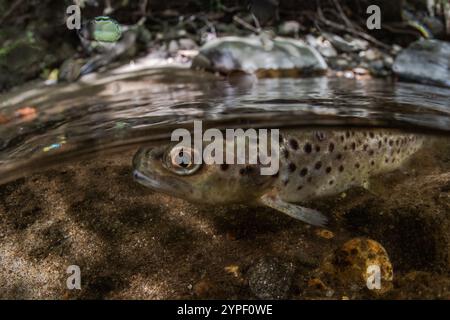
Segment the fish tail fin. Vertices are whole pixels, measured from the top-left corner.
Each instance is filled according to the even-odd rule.
[[[267,206],[277,210],[286,214],[293,218],[297,219],[309,224],[316,226],[324,227],[328,223],[328,218],[318,211],[313,209],[304,207],[286,202],[281,199],[277,196],[266,194],[261,197],[260,201]]]

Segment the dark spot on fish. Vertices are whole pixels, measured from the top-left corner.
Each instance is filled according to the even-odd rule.
[[[358,163],[356,163],[355,166],[357,169],[360,168],[360,164]]]
[[[384,138],[384,143],[387,143],[387,137]]]
[[[340,138],[342,143],[343,141],[344,143],[345,138],[346,137],[342,136]]]
[[[312,181],[312,177],[308,177],[307,182],[311,183]]]
[[[331,172],[332,168],[331,167],[327,167],[326,169],[326,173],[329,174]]]
[[[330,153],[334,151],[334,143],[330,143],[329,145],[329,149],[328,147]]]
[[[252,167],[248,166],[245,167],[240,169],[239,172],[242,175],[246,175],[252,173],[253,169]]]
[[[290,139],[289,142],[290,147],[294,150],[298,150],[299,146],[297,141],[294,139]]]
[[[302,176],[303,177],[307,175],[308,171],[308,169],[307,168],[303,168],[300,172],[300,176]]]
[[[356,144],[354,141],[351,145],[352,150],[355,151],[356,149]]]
[[[289,163],[288,168],[290,172],[294,172],[296,169],[296,165],[293,163]]]
[[[375,161],[372,160],[371,163],[372,167],[373,166],[375,165]]]
[[[321,149],[319,145],[318,146],[317,144],[315,148],[316,152],[320,152]]]
[[[341,160],[343,158],[342,154],[338,154],[336,157],[337,160]]]
[[[320,170],[322,166],[322,162],[318,161],[315,165],[315,169],[318,170]]]
[[[346,138],[349,138],[350,137],[350,133],[348,130],[346,133]]]
[[[392,141],[394,140],[390,140],[389,142],[389,146],[391,146],[392,147],[394,142]]]
[[[381,139],[378,143],[378,148],[380,149],[382,147],[382,143]]]
[[[344,169],[343,165],[342,164],[339,168],[339,170],[341,173]]]
[[[301,185],[297,187],[297,190],[300,190],[304,187]]]
[[[363,149],[365,152],[368,148],[368,146],[366,143],[363,147]]]
[[[368,154],[370,155],[368,156],[373,156],[374,155],[374,151],[373,150],[369,150]]]
[[[329,183],[331,185],[333,185],[334,181],[332,180],[330,180]]]
[[[304,152],[309,154],[310,152],[311,154],[312,148],[312,147],[310,143],[306,143],[304,147]]]
[[[370,133],[369,132],[370,138],[374,138],[374,136],[375,136],[373,132],[371,132]]]
[[[317,132],[316,133],[316,138],[320,141],[326,140],[325,139],[326,137],[324,132],[319,131]]]
[[[385,160],[385,163],[388,163],[389,159],[387,157]]]
[[[344,147],[344,150],[347,150],[348,148],[346,144]]]
[[[221,170],[226,171],[229,167],[229,165],[227,164],[221,164],[220,166]]]

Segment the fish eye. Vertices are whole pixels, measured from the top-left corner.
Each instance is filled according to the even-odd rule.
[[[164,164],[167,169],[179,175],[190,175],[196,172],[201,166],[201,164],[194,164],[194,156],[195,152],[194,149],[187,147],[174,147],[165,155]]]

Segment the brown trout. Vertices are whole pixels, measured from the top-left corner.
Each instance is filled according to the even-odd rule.
[[[265,205],[313,225],[324,226],[328,219],[318,211],[298,205],[305,202],[340,193],[352,187],[361,187],[368,188],[368,182],[370,177],[398,169],[416,152],[421,148],[424,139],[423,135],[406,133],[392,129],[353,129],[349,130],[339,129],[309,130],[280,130],[279,172],[271,176],[261,175],[257,165],[193,164],[188,154],[194,150],[184,150],[189,157],[181,165],[173,159],[174,155],[173,150],[175,143],[159,147],[139,149],[133,160],[134,176],[136,181],[155,190],[193,202],[215,204],[247,203]]]

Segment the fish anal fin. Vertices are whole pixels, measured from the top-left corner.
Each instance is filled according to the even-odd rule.
[[[269,194],[265,194],[259,199],[263,204],[276,210],[286,214],[295,219],[300,220],[311,225],[323,227],[327,224],[328,218],[324,216],[321,212],[313,209],[304,207],[284,201],[276,195]]]

